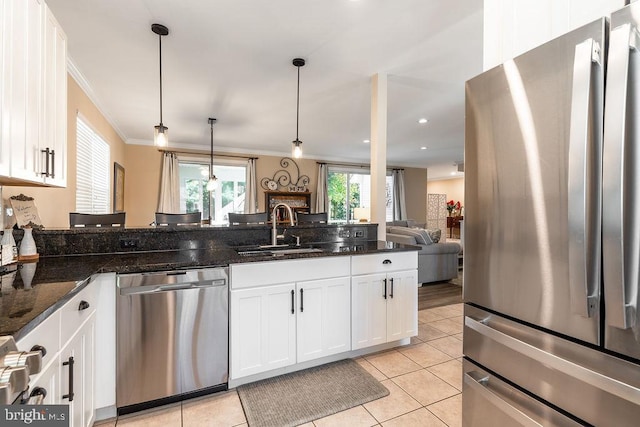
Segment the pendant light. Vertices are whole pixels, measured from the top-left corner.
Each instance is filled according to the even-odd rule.
[[[208,121],[210,125],[211,142],[210,149],[210,160],[209,175],[209,179],[206,186],[207,191],[212,192],[217,188],[217,178],[213,172],[213,125],[216,123],[217,119],[213,118],[209,118]]]
[[[159,84],[160,92],[160,124],[154,127],[154,143],[156,146],[163,147],[167,146],[168,142],[168,128],[163,125],[162,118],[162,48],[161,43],[162,36],[165,36],[169,34],[169,30],[166,26],[156,23],[151,26],[153,33],[157,34],[159,39],[159,71],[160,80],[159,78],[160,86]]]
[[[292,143],[292,156],[295,158],[300,158],[302,155],[302,141],[300,141],[298,137],[299,123],[299,99],[300,77],[300,67],[305,66],[305,60],[301,58],[295,58],[292,62],[294,66],[296,66],[298,70],[297,87],[297,95],[296,118],[296,139]]]

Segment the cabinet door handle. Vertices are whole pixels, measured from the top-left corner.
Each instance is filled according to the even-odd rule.
[[[393,293],[394,295],[394,280],[392,277],[390,280],[391,290],[390,294],[390,298],[393,298],[394,297]]]
[[[78,310],[80,311],[88,309],[90,306],[89,302],[82,300],[79,304]]]
[[[40,173],[42,174],[40,175],[45,175],[43,176],[48,177],[50,176],[49,171],[49,157],[50,151],[48,147],[44,150],[40,150],[42,151],[40,152],[45,154],[45,171]]]
[[[387,299],[387,279],[385,279],[387,278],[383,279],[384,287],[384,291],[383,295],[384,299]]]
[[[51,178],[55,178],[55,150],[51,150]]]
[[[68,360],[69,361],[63,362],[63,366],[69,366],[69,393],[62,396],[62,399],[68,399],[70,403],[72,400],[73,402],[74,394],[73,390],[74,366],[74,359],[71,355]]]
[[[291,314],[294,314],[295,312],[295,291],[293,290],[291,290]]]
[[[304,311],[303,302],[303,290],[301,287],[300,292],[300,299],[301,297],[300,304],[300,311],[302,312]]]
[[[383,262],[383,264],[392,264],[392,261],[388,259],[385,259]]]

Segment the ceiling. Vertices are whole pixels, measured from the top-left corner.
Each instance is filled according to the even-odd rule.
[[[388,132],[387,163],[392,166],[447,168],[463,160],[464,128],[464,82],[482,71],[482,0],[457,0],[454,6],[442,0],[134,0],[46,0],[68,37],[68,51],[72,65],[90,87],[90,95],[127,143],[152,144],[153,126],[159,123],[159,77],[158,36],[150,30],[152,22],[167,25],[171,34],[162,38],[163,122],[169,129],[170,148],[210,150],[209,116],[218,118],[214,133],[215,151],[286,156],[296,135],[296,97],[297,69],[290,61],[299,56],[308,62],[300,71],[300,112],[299,133],[305,156],[330,161],[368,163],[370,147],[362,141],[370,138],[371,76],[378,73],[388,74]],[[421,116],[430,120],[425,125],[417,122]]]

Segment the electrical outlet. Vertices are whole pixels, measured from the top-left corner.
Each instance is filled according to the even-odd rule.
[[[338,235],[341,238],[350,238],[350,230],[348,229],[340,229]]]
[[[120,246],[122,249],[126,249],[137,248],[138,246],[138,239],[121,239],[120,242]]]

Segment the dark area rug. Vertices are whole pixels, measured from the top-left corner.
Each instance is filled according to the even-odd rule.
[[[418,288],[418,310],[437,307],[445,305],[455,304],[463,302],[462,293],[463,286],[462,271],[459,271],[458,277],[445,282],[436,282],[423,285]]]
[[[388,395],[389,391],[356,362],[352,358],[240,386],[237,389],[249,426],[254,427],[270,426],[274,427],[299,425]]]

